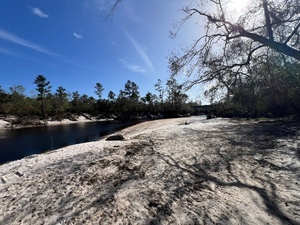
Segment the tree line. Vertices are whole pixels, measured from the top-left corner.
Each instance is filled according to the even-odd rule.
[[[44,75],[38,75],[33,82],[36,86],[37,96],[25,96],[25,87],[21,85],[11,86],[7,92],[0,87],[0,114],[11,115],[15,115],[21,117],[38,117],[42,119],[46,119],[50,117],[54,119],[60,120],[64,118],[68,118],[73,114],[88,114],[102,118],[114,118],[125,119],[142,118],[158,116],[163,117],[171,117],[193,113],[192,102],[188,102],[188,97],[183,91],[182,86],[179,85],[174,77],[171,77],[164,86],[159,78],[155,86],[158,95],[149,92],[144,96],[140,96],[139,88],[137,84],[129,80],[125,83],[124,88],[117,93],[109,90],[107,98],[103,98],[102,94],[104,89],[103,85],[99,82],[95,84],[94,88],[97,98],[92,97],[85,94],[81,94],[77,91],[69,93],[64,87],[60,86],[53,93],[51,84]]]
[[[232,117],[250,117],[254,118],[259,117],[283,117],[293,115],[300,119],[300,63],[294,60],[288,59],[275,52],[272,56],[267,59],[257,61],[250,66],[247,72],[244,76],[240,76],[231,80],[227,79],[228,85],[224,81],[222,88],[225,89],[225,94],[219,103],[214,104],[215,106],[216,113],[221,116]],[[217,94],[216,92],[221,88],[221,84],[218,83],[219,87],[213,87],[205,93],[213,98]]]
[[[300,0],[257,0],[249,1],[243,10],[236,11],[230,7],[230,3],[235,3],[225,0],[200,0],[198,1],[188,1],[182,10],[185,16],[175,24],[170,32],[171,38],[175,38],[185,24],[195,21],[201,21],[202,23],[195,22],[193,26],[197,29],[203,30],[196,39],[192,40],[192,44],[182,47],[180,51],[173,52],[168,56],[171,76],[186,75],[186,80],[181,86],[186,90],[196,85],[201,84],[209,87],[205,94],[210,100],[215,114],[228,117],[280,117],[294,115],[300,118],[300,30]],[[113,0],[108,16],[113,16],[113,13],[122,0]]]

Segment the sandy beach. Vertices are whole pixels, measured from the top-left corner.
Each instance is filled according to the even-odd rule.
[[[263,123],[225,119],[204,120],[197,117],[192,117],[187,120],[182,118],[152,121],[141,123],[117,132],[125,137],[125,141],[106,141],[105,138],[98,141],[71,146],[39,155],[35,155],[0,166],[0,225],[13,224],[250,224],[300,224],[300,124],[275,122]]]
[[[108,119],[110,118],[104,119],[99,119],[95,117],[88,114],[85,114],[85,116],[82,115],[78,116],[74,116],[74,118],[73,120],[69,119],[63,119],[59,121],[57,120],[53,120],[50,118],[47,119],[46,124],[46,126],[52,126],[63,125],[79,123],[98,122],[113,121],[113,119]],[[13,121],[17,120],[17,117],[15,116],[6,116],[6,119],[0,118],[0,129],[9,129],[13,128],[15,129],[29,127],[44,126],[44,122],[45,123],[43,120],[37,120],[31,122],[35,123],[39,125],[31,124],[33,125],[19,125],[21,124],[16,125],[12,125],[9,121]]]

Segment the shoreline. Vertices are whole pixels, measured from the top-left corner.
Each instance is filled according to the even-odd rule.
[[[125,224],[246,224],[271,224],[275,225],[288,224],[295,225],[300,224],[299,204],[300,192],[299,176],[300,170],[300,124],[259,123],[218,118],[210,120],[192,117],[186,122],[187,118],[167,119],[143,122],[115,133],[125,136],[125,141],[107,141],[103,138],[98,141],[74,145],[8,163],[0,166],[0,224]]]
[[[56,126],[72,124],[80,123],[99,122],[103,122],[116,121],[113,119],[95,119],[97,118],[87,119],[86,117],[82,116],[78,116],[78,117],[76,120],[76,121],[68,119],[64,119],[60,121],[56,120],[53,121],[48,119],[45,125],[43,120],[38,120],[37,123],[39,124],[25,125],[11,125],[11,123],[3,119],[0,119],[0,129],[4,130],[15,129],[29,128],[33,127],[52,126]]]

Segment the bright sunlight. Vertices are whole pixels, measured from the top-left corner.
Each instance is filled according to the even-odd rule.
[[[227,7],[225,8],[227,8],[231,11],[235,13],[237,13],[237,15],[239,15],[243,13],[249,2],[249,0],[228,0]]]

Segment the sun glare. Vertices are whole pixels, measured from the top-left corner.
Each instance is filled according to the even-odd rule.
[[[229,0],[227,6],[227,8],[231,11],[233,11],[240,14],[243,13],[243,12],[245,9],[249,0]]]

